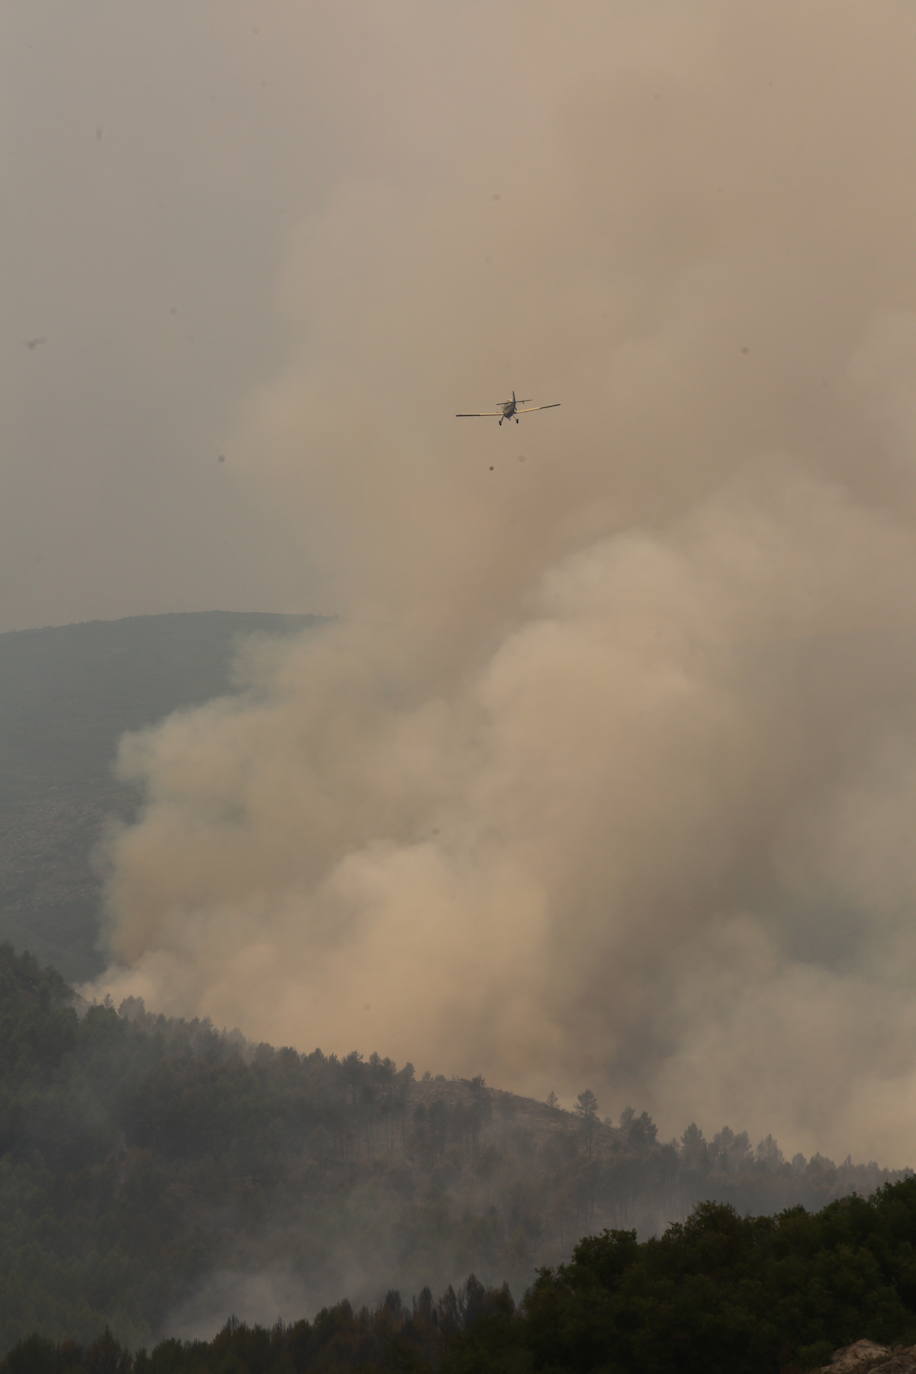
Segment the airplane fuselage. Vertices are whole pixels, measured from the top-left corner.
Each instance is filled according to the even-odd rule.
[[[513,390],[512,399],[503,403],[501,407],[502,411],[502,416],[498,422],[501,427],[504,420],[515,418],[516,423],[520,423],[517,414],[516,416],[517,404],[515,393]]]

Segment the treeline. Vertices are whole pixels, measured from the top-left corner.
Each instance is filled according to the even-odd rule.
[[[56,973],[0,945],[0,1353],[34,1330],[51,1340],[90,1341],[107,1327],[130,1348],[148,1346],[163,1333],[208,1334],[233,1310],[249,1322],[316,1310],[347,1293],[359,1307],[390,1287],[416,1293],[426,1284],[441,1292],[460,1274],[477,1273],[485,1284],[524,1293],[539,1267],[558,1263],[585,1231],[632,1229],[643,1238],[686,1216],[698,1201],[711,1197],[744,1211],[774,1213],[799,1202],[812,1209],[851,1191],[868,1194],[891,1176],[874,1165],[835,1164],[822,1158],[785,1160],[771,1138],[755,1146],[726,1127],[708,1141],[692,1126],[679,1141],[661,1142],[651,1118],[626,1108],[614,1124],[602,1119],[593,1093],[583,1091],[573,1112],[489,1089],[482,1080],[432,1078],[373,1054],[368,1060],[255,1046],[200,1021],[184,1022],[151,1015],[137,1002],[75,1010],[72,991]],[[250,1276],[258,1280],[260,1296],[248,1297]]]
[[[543,1271],[518,1307],[506,1287],[486,1289],[475,1277],[435,1302],[427,1288],[408,1305],[393,1290],[377,1308],[356,1310],[346,1301],[324,1310],[313,1320],[260,1328],[231,1319],[210,1342],[170,1340],[132,1355],[107,1331],[86,1347],[32,1335],[0,1361],[0,1374],[309,1374],[341,1374],[351,1370],[429,1374],[641,1374],[787,1374],[825,1364],[833,1350],[863,1337],[884,1343],[911,1343],[916,1336],[916,1178],[883,1187],[871,1200],[852,1196],[813,1214],[797,1207],[774,1217],[741,1217],[728,1205],[705,1203],[659,1238],[640,1243],[634,1231],[607,1231],[579,1242],[569,1263]]]

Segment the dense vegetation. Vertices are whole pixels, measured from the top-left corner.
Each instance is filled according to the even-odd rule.
[[[19,1344],[0,1365],[0,1374],[56,1374],[57,1370],[134,1374],[291,1374],[295,1371],[411,1371],[421,1374],[677,1374],[770,1374],[822,1364],[834,1349],[864,1335],[883,1342],[912,1341],[916,1335],[916,1178],[885,1186],[869,1200],[850,1196],[813,1215],[795,1207],[775,1218],[741,1217],[728,1205],[706,1203],[659,1238],[639,1244],[634,1231],[607,1231],[579,1242],[570,1263],[542,1273],[517,1309],[507,1288],[486,1290],[474,1277],[436,1302],[426,1289],[408,1307],[393,1290],[376,1309],[356,1311],[345,1301],[314,1318],[267,1329],[230,1320],[211,1342],[168,1340],[133,1357],[107,1331],[86,1349],[36,1336]]]
[[[101,884],[91,858],[106,817],[125,813],[133,798],[111,773],[118,740],[124,732],[149,725],[179,707],[195,705],[230,690],[232,660],[240,636],[289,633],[320,621],[313,617],[245,613],[213,612],[150,616],[0,634],[0,937],[31,949],[75,980],[87,979],[101,970],[97,944]]]
[[[537,1266],[556,1264],[586,1230],[633,1228],[644,1236],[686,1216],[697,1201],[713,1196],[744,1211],[774,1212],[798,1202],[812,1207],[855,1189],[866,1194],[890,1177],[875,1166],[835,1165],[820,1157],[785,1161],[772,1139],[752,1149],[746,1136],[723,1128],[710,1142],[693,1126],[676,1142],[662,1143],[650,1118],[626,1108],[615,1125],[600,1119],[594,1095],[584,1091],[574,1112],[489,1090],[482,1081],[417,1078],[411,1065],[255,1046],[203,1023],[174,1021],[148,1014],[139,1003],[74,1010],[71,991],[58,975],[0,945],[0,1352],[35,1330],[47,1339],[89,1341],[106,1326],[129,1346],[147,1345],[165,1334],[210,1335],[231,1312],[253,1321],[309,1314],[347,1294],[359,1305],[391,1288],[441,1291],[472,1271],[497,1289],[506,1280],[518,1295],[532,1282]],[[632,1243],[617,1240],[616,1265]],[[683,1233],[702,1243],[696,1220]]]

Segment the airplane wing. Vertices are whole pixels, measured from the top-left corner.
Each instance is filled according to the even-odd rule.
[[[523,408],[525,409],[519,408],[519,413],[528,413],[532,411],[545,410],[543,409],[555,408],[561,405],[563,403],[548,403],[550,404],[535,406],[530,406]]]
[[[503,415],[503,411],[490,412],[460,413],[456,413],[456,418],[498,417]]]

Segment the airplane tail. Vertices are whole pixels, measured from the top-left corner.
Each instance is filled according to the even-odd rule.
[[[513,390],[512,394],[512,398],[514,405],[516,402],[516,394],[514,390]]]

